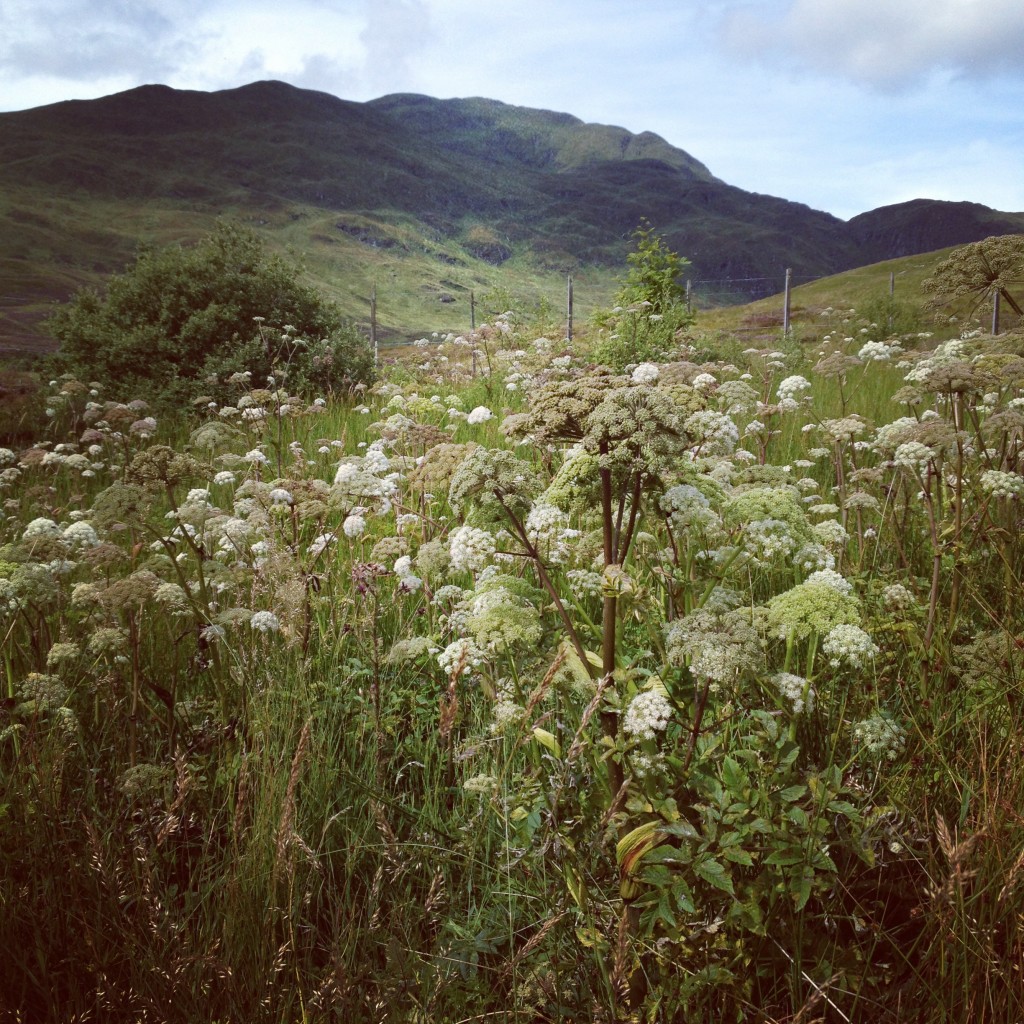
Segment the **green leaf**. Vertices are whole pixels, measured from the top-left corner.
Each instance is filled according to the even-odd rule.
[[[778,797],[785,802],[793,802],[802,798],[807,794],[807,786],[800,784],[796,784],[788,787],[778,792]]]
[[[694,864],[694,870],[696,874],[715,887],[734,895],[732,880],[725,866],[717,860],[707,859]]]
[[[547,730],[537,727],[533,729],[533,738],[557,757],[560,757],[560,747],[557,740],[553,734]]]
[[[807,813],[801,807],[793,806],[788,809],[786,816],[792,823],[801,827],[806,828],[808,821]]]
[[[837,814],[841,814],[849,818],[855,818],[859,817],[859,813],[856,807],[850,802],[841,800],[833,800],[828,803],[828,810],[832,813]]]
[[[699,833],[695,827],[687,821],[683,820],[679,820],[661,826],[661,831],[665,834],[693,840],[698,840],[701,838]]]
[[[723,761],[722,778],[726,786],[735,793],[741,793],[748,785],[748,777],[738,762],[730,756],[726,756]]]
[[[677,907],[682,911],[686,913],[696,913],[696,909],[691,890],[688,884],[683,879],[678,879],[673,887],[673,894]]]
[[[791,884],[791,892],[794,898],[795,907],[797,911],[802,910],[806,905],[810,897],[812,890],[813,875],[809,872],[805,872]]]
[[[731,847],[722,851],[722,854],[725,859],[731,862],[750,867],[754,866],[754,861],[746,850],[740,847]]]
[[[806,859],[805,853],[802,849],[784,848],[775,851],[770,854],[764,859],[764,863],[768,865],[781,866],[792,866],[804,863]]]

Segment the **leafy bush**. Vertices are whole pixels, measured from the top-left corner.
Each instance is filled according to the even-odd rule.
[[[194,394],[212,375],[249,370],[257,380],[273,372],[284,374],[293,386],[308,385],[324,391],[371,376],[372,362],[368,348],[356,329],[345,321],[335,307],[297,279],[297,268],[268,253],[256,233],[224,222],[195,246],[143,251],[132,268],[111,278],[103,295],[91,289],[82,290],[50,319],[49,327],[62,346],[58,357],[65,368],[87,379],[98,380],[116,391],[155,390],[171,400]]]
[[[694,318],[685,301],[686,293],[680,277],[690,263],[668,247],[644,220],[633,233],[634,249],[627,256],[629,268],[612,310],[595,317],[598,336],[593,353],[596,360],[619,371],[633,363],[671,359],[680,346],[681,333],[691,326]]]

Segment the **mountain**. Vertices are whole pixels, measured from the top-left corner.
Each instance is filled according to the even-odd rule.
[[[875,261],[1011,232],[1024,232],[1024,213],[1000,213],[976,204],[919,200],[866,213],[847,222],[800,204],[744,191],[720,181],[699,160],[652,133],[586,123],[568,114],[516,107],[482,98],[442,100],[397,94],[361,104],[277,82],[262,82],[207,94],[152,85],[92,101],[71,101],[0,116],[0,350],[47,346],[40,322],[54,301],[129,264],[140,243],[160,245],[194,240],[219,216],[230,216],[263,230],[271,245],[300,253],[307,275],[356,317],[365,318],[369,293],[376,287],[380,320],[400,335],[468,324],[470,295],[492,291],[560,302],[567,273],[574,273],[580,307],[607,302],[637,224],[646,217],[672,248],[689,257],[696,292],[738,302],[780,290],[786,266],[802,281]]]

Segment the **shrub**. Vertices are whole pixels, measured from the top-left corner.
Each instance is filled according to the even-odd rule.
[[[285,373],[293,386],[307,384],[326,391],[372,374],[372,362],[367,345],[333,305],[297,280],[297,268],[266,252],[264,243],[254,232],[223,222],[195,246],[142,251],[133,267],[109,280],[104,295],[88,288],[79,292],[52,317],[48,326],[62,346],[58,358],[65,368],[85,378],[99,380],[115,391],[156,390],[170,400],[189,396],[213,374],[249,370],[257,380],[272,372]]]

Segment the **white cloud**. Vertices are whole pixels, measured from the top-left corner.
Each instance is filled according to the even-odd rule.
[[[744,4],[726,12],[722,22],[722,38],[735,53],[774,64],[795,62],[813,71],[845,77],[864,86],[891,91],[921,83],[937,71],[973,79],[1024,74],[1024,7],[1019,0],[793,0],[785,7]]]

